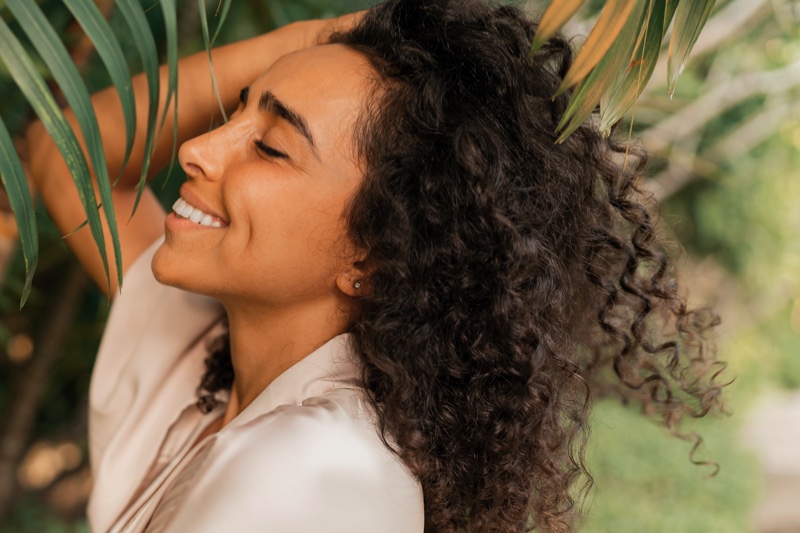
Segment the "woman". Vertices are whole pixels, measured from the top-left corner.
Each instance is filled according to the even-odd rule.
[[[179,160],[188,177],[168,217],[148,190],[131,222],[120,226],[126,283],[114,306],[93,375],[90,435],[95,484],[88,512],[94,531],[483,531],[569,531],[575,514],[570,489],[585,471],[582,458],[592,383],[644,400],[674,432],[683,414],[701,415],[718,406],[717,363],[702,334],[716,322],[711,314],[688,311],[668,274],[666,257],[656,244],[654,226],[635,186],[644,161],[621,166],[613,156],[622,149],[587,123],[563,144],[555,144],[555,130],[569,95],[553,98],[572,57],[567,41],[555,37],[531,59],[527,51],[536,27],[517,8],[491,8],[479,0],[390,0],[366,13],[332,22],[302,22],[214,52],[223,105],[236,110],[228,122],[204,134],[215,108],[206,59],[200,54],[180,63]],[[64,164],[39,125],[29,131],[33,177],[53,217],[64,232],[77,226],[83,217]],[[124,133],[114,92],[95,95],[112,176],[121,169]],[[89,233],[82,230],[67,240],[101,288],[106,278]],[[126,168],[113,194],[118,214],[132,208],[141,155]],[[163,137],[154,155],[155,168],[168,162],[170,140]],[[144,100],[144,80],[136,79],[137,102]]]

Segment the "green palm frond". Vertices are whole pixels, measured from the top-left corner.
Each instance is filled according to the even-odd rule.
[[[618,72],[614,81],[601,99],[600,129],[608,132],[612,126],[624,116],[627,111],[631,108],[644,89],[656,66],[664,35],[669,23],[665,23],[673,14],[668,12],[668,0],[648,0],[648,2],[629,68]]]
[[[170,165],[167,176],[171,175],[177,150],[178,122],[177,118],[178,106],[178,95],[177,91],[178,79],[178,42],[177,19],[177,9],[176,0],[160,0],[166,31],[168,72],[168,85],[166,102],[162,116],[160,130],[162,130],[168,113],[172,110],[174,119],[173,138],[173,147]],[[134,209],[134,212],[144,189],[140,186]]]
[[[573,94],[558,127],[560,134],[558,142],[562,142],[578,128],[591,115],[603,96],[615,81],[618,73],[627,69],[630,64],[636,42],[638,29],[643,9],[643,1],[633,1],[633,8],[626,16],[624,25],[619,28],[614,39],[608,39],[609,46],[604,54],[597,56],[597,65],[581,77],[576,90]],[[566,82],[560,90],[567,90]],[[596,27],[592,34],[596,33]]]
[[[199,10],[204,42],[206,48],[214,94],[216,95],[221,115],[226,123],[228,120],[220,94],[213,65],[211,50],[219,34],[219,32],[226,18],[230,8],[231,0],[224,0],[224,5],[220,5],[221,14],[213,37],[211,37],[207,18],[205,0],[198,0]]]
[[[80,199],[86,212],[90,228],[104,259],[106,270],[108,269],[105,252],[105,246],[97,204],[88,165],[76,137],[54,97],[30,57],[4,20],[0,17],[0,58],[5,64],[11,76],[41,120],[43,125],[52,136],[76,182]],[[22,190],[27,187],[27,181],[17,173],[10,173],[3,176],[8,189]],[[26,265],[36,265],[38,250],[24,250]],[[27,223],[22,212],[15,209],[15,217],[20,228]],[[25,273],[27,282],[23,292],[29,291],[33,271]],[[17,154],[9,154],[10,158],[18,160]]]
[[[19,237],[25,263],[26,276],[20,306],[24,305],[29,295],[38,254],[38,240],[37,227],[33,203],[28,187],[24,169],[16,153],[14,145],[5,123],[0,119],[0,176],[11,206],[15,214],[19,231]]]
[[[562,142],[601,105],[600,128],[605,133],[631,109],[652,75],[662,50],[662,43],[673,19],[674,25],[668,50],[668,92],[672,97],[678,77],[682,71],[700,32],[706,23],[715,4],[715,0],[606,0],[598,21],[579,52],[558,93],[574,88],[566,113],[559,125],[559,142]],[[574,15],[583,4],[583,0],[552,0],[542,16],[540,25],[531,47],[532,55]]]
[[[126,144],[122,167],[126,166],[132,151],[136,126],[135,102],[132,87],[131,74],[126,64],[126,60],[120,44],[109,27],[100,9],[93,3],[88,3],[77,0],[63,0],[65,4],[89,38],[95,45],[95,49],[102,60],[107,70],[119,96],[125,122],[126,136]]]
[[[684,0],[679,2],[675,11],[674,29],[669,46],[669,52],[668,73],[669,83],[668,90],[671,97],[674,93],[675,87],[678,77],[683,70],[689,55],[703,27],[707,21],[714,6],[714,0]]]
[[[155,140],[160,85],[159,74],[159,62],[156,44],[144,12],[138,0],[117,0],[117,7],[130,30],[142,61],[143,68],[146,75],[148,88],[148,123],[147,127],[143,161],[138,188],[133,210],[137,208],[145,187]]]
[[[122,283],[122,259],[116,222],[111,194],[111,185],[97,119],[94,113],[88,90],[63,43],[37,4],[28,0],[6,0],[6,5],[19,23],[53,75],[74,113],[85,141],[88,154],[95,172],[107,223],[111,233],[118,276],[118,283]],[[89,216],[88,222],[102,256],[105,272],[109,277],[109,265],[106,257],[103,231],[99,216],[93,217]],[[84,205],[90,209],[96,205],[91,177],[73,172],[73,176],[79,189],[84,190],[84,199],[93,203]],[[37,111],[43,122],[48,115],[44,116]],[[64,121],[63,114],[56,120]]]
[[[111,244],[120,287],[122,283],[121,253],[116,216],[111,198],[111,188],[116,180],[109,176],[96,115],[92,107],[88,89],[56,29],[36,2],[29,0],[5,0],[3,7],[6,16],[0,18],[0,60],[12,79],[55,142],[73,178],[86,214],[86,220],[101,255],[107,276],[110,272],[99,206],[111,235]],[[63,0],[64,4],[91,42],[120,98],[126,133],[124,163],[128,162],[132,151],[137,120],[130,69],[120,44],[123,37],[116,34],[93,0]],[[21,248],[26,267],[26,276],[21,305],[26,302],[38,257],[38,242],[34,208],[23,167],[4,122],[0,118],[0,177],[9,199],[19,231]],[[140,0],[116,0],[116,6],[130,33],[126,38],[136,46],[147,79],[149,100],[144,154],[137,205],[148,174],[153,148],[158,134],[159,62],[156,41]],[[167,104],[160,119],[162,128],[168,113],[177,111],[177,8],[175,0],[159,0],[165,24],[167,58],[169,65]],[[85,153],[45,78],[50,75],[72,110],[86,147]],[[11,28],[13,22],[28,39],[36,54],[25,48]],[[172,132],[174,155],[177,138],[177,120]],[[92,173],[97,176],[99,199],[95,194]],[[224,0],[223,13],[227,14],[231,0]]]

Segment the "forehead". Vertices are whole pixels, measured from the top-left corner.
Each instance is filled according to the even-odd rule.
[[[364,56],[342,45],[323,45],[295,52],[282,57],[251,86],[251,95],[258,97],[264,91],[270,90],[279,99],[305,118],[316,140],[325,141],[336,141],[335,137],[351,133],[354,123],[371,92],[372,68]]]

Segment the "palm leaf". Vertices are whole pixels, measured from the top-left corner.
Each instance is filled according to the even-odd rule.
[[[177,90],[178,80],[178,46],[177,15],[176,17],[177,9],[175,0],[161,0],[160,2],[164,19],[167,44],[168,76],[168,84],[166,100],[160,128],[162,130],[173,99],[174,101],[172,109],[173,113],[173,145],[172,154],[167,176],[169,176],[173,168],[177,149],[178,129],[178,122],[177,118],[178,108],[178,94]]]
[[[643,19],[633,55],[633,60],[627,69],[621,70],[601,100],[601,116],[600,127],[601,131],[608,132],[613,125],[630,109],[641,94],[655,69],[661,49],[664,33],[669,24],[667,17],[667,0],[649,0]]]
[[[115,214],[111,197],[111,188],[106,161],[99,129],[88,91],[62,42],[36,3],[23,0],[7,0],[6,4],[47,65],[73,111],[82,132],[88,153],[94,168],[108,226],[111,234],[117,271],[118,284],[122,285],[122,259]],[[83,189],[93,188],[91,175],[88,171],[73,176]],[[92,227],[99,245],[104,240],[98,216],[97,227]],[[103,243],[100,249],[104,256],[104,268],[108,277],[109,272]],[[93,203],[92,209],[96,213],[97,209]]]
[[[16,219],[25,266],[25,280],[20,305],[20,309],[24,305],[29,295],[38,257],[38,237],[36,227],[36,220],[33,203],[27,183],[25,172],[16,153],[13,142],[4,122],[0,119],[0,177]]]
[[[633,106],[651,77],[661,51],[661,43],[674,16],[675,28],[670,43],[668,68],[670,97],[673,93],[676,81],[701,30],[707,21],[715,0],[606,0],[601,15],[556,93],[558,95],[577,85],[559,128],[561,142],[580,125],[579,121],[587,119],[601,102],[601,128],[605,132]],[[573,16],[583,4],[583,0],[552,0],[543,15],[531,44],[531,56]],[[632,19],[640,23],[639,27],[631,26]],[[630,51],[631,55],[625,62],[621,60]]]
[[[566,22],[575,15],[575,14],[583,4],[585,0],[554,0],[543,14],[538,24],[535,36],[532,42],[530,54],[532,58],[538,49],[557,32],[561,29]]]
[[[153,150],[157,121],[160,85],[158,53],[155,42],[144,12],[138,0],[117,0],[116,4],[130,30],[140,55],[147,80],[148,90],[148,120],[142,166],[137,194],[131,216],[135,213],[145,187]]]
[[[667,31],[676,11],[678,4],[681,0],[666,0],[665,13],[664,25],[663,30],[663,34],[666,35]]]
[[[57,102],[47,87],[45,81],[15,35],[11,31],[6,22],[0,16],[0,58],[5,64],[11,76],[36,113],[51,136],[65,160],[67,166],[75,180],[80,200],[86,212],[89,226],[100,252],[105,270],[108,276],[108,265],[102,228],[94,190],[91,182],[89,169],[82,150],[72,129],[61,111]],[[21,236],[29,230],[24,225],[19,228]],[[25,220],[21,214],[15,208],[16,218]]]
[[[604,94],[614,81],[618,72],[627,68],[632,59],[638,33],[638,28],[644,7],[644,2],[636,2],[633,9],[625,24],[618,33],[618,36],[593,70],[579,85],[573,94],[558,127],[560,134],[557,142],[562,142],[578,128],[593,112]]]
[[[120,99],[126,130],[126,146],[122,166],[122,170],[126,166],[132,151],[136,126],[136,110],[130,71],[120,45],[100,10],[93,2],[86,2],[79,0],[63,0],[65,4],[94,45],[95,49],[102,60],[116,89]]]
[[[232,0],[222,0],[218,8],[217,13],[219,14],[219,18],[217,24],[216,29],[210,41],[210,45],[212,48],[215,44],[221,30],[227,18],[230,8],[232,4]]]
[[[207,57],[209,65],[212,85],[212,88],[216,97],[220,111],[224,121],[227,122],[228,118],[226,114],[218,86],[213,65],[211,50],[213,45],[209,30],[206,9],[205,0],[198,0],[198,4],[202,30]],[[217,34],[215,33],[214,37],[216,38]]]
[[[631,18],[634,11],[641,13],[643,2],[639,0],[607,0],[599,19],[586,40],[556,94],[561,94],[584,79],[601,60],[617,40],[621,32]],[[638,21],[639,17],[633,17]]]
[[[43,68],[25,50],[4,19],[0,18],[0,61],[4,62],[9,74],[33,108],[63,156],[75,184],[87,218],[83,225],[88,225],[100,253],[107,278],[110,272],[99,207],[103,207],[111,235],[119,285],[122,286],[121,250],[111,195],[111,186],[98,124],[87,89],[62,42],[36,3],[28,0],[6,0],[5,5],[33,44],[73,111],[85,144],[85,151],[39,71]],[[164,126],[169,112],[173,112],[173,164],[177,145],[177,85],[178,81],[177,14],[176,0],[160,0],[167,38],[168,78],[163,115],[159,118],[160,79],[157,49],[140,0],[116,0],[116,4],[129,29],[142,60],[148,88],[147,126],[139,187],[133,210],[135,212],[147,178],[157,137]],[[126,139],[123,168],[130,158],[135,141],[137,116],[129,69],[118,40],[92,0],[64,0],[66,6],[84,30],[100,56],[119,95],[125,124]],[[15,153],[5,126],[0,121],[0,177],[6,187],[19,228],[22,247],[27,269],[23,303],[27,297],[38,254],[35,218],[21,163]],[[212,37],[206,26],[205,37],[209,47],[213,45],[232,4],[231,0],[221,0],[217,12],[221,14]],[[87,156],[95,172],[102,202],[98,204]]]
[[[678,78],[684,68],[689,55],[697,39],[702,28],[706,23],[715,4],[715,0],[683,0],[678,3],[675,15],[675,23],[669,46],[668,75],[668,89],[669,97],[673,96]]]

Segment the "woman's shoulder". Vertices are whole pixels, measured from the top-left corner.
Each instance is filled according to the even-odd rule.
[[[284,405],[238,426],[225,428],[219,433],[202,466],[203,475],[176,520],[177,525],[196,530],[198,513],[204,515],[202,523],[222,525],[226,519],[233,520],[238,528],[252,529],[280,527],[280,531],[345,531],[422,532],[424,520],[422,488],[394,453],[386,447],[378,436],[371,416],[359,391],[354,389],[337,389],[326,394],[309,398],[299,405]],[[223,492],[229,501],[236,500],[236,517],[232,517],[224,502]],[[204,531],[216,531],[210,524]],[[223,501],[217,502],[216,493]]]

